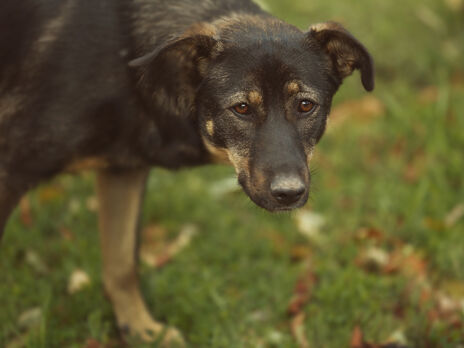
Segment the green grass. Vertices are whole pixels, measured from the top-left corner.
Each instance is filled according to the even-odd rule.
[[[351,105],[352,118],[333,118],[311,165],[316,169],[313,193],[306,209],[321,215],[326,220],[320,239],[306,239],[298,230],[294,214],[271,215],[254,206],[242,191],[217,195],[211,194],[211,185],[234,175],[229,167],[211,166],[173,173],[156,168],[150,177],[144,210],[144,225],[159,225],[167,231],[165,238],[173,238],[185,224],[196,224],[199,232],[188,247],[159,271],[141,264],[142,288],[150,308],[157,318],[177,327],[184,333],[191,347],[298,347],[291,331],[287,310],[297,282],[307,272],[308,262],[317,279],[311,289],[311,298],[301,309],[306,315],[303,325],[304,333],[311,347],[348,347],[352,331],[358,324],[368,342],[384,342],[396,331],[402,332],[409,347],[456,347],[463,344],[464,326],[452,325],[464,321],[463,310],[453,309],[451,314],[437,313],[436,299],[443,294],[459,302],[464,300],[464,217],[452,224],[446,224],[446,216],[457,206],[464,203],[464,73],[463,69],[464,13],[449,9],[444,2],[409,0],[400,2],[344,1],[272,1],[269,6],[274,14],[304,28],[311,23],[334,19],[343,22],[371,51],[377,64],[377,87],[372,96],[385,107],[369,117]],[[10,221],[0,250],[0,347],[6,346],[21,337],[25,347],[83,347],[90,337],[112,347],[120,345],[110,306],[102,291],[96,214],[87,206],[94,195],[92,174],[79,176],[62,176],[30,193],[31,224],[26,224],[17,208]],[[362,253],[373,245],[392,255],[400,249],[410,252],[401,265],[412,263],[424,265],[425,270],[412,266],[410,273],[401,266],[397,272],[366,271],[362,265]],[[357,73],[346,81],[336,98],[334,108],[365,96]],[[78,268],[85,270],[91,278],[91,285],[74,295],[67,294],[67,283],[71,272]],[[42,310],[42,318],[31,328],[23,328],[17,323],[21,314],[36,306]],[[358,237],[364,228],[381,235],[378,239]],[[429,299],[423,300],[424,284],[430,285]],[[42,262],[31,261],[31,254]]]

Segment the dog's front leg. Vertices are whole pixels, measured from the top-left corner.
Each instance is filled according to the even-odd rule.
[[[154,341],[160,339],[160,335],[163,335],[162,341],[166,347],[173,347],[181,344],[181,336],[174,328],[167,329],[160,323],[153,320],[146,307],[140,292],[136,268],[136,234],[143,194],[148,173],[148,169],[119,172],[102,171],[98,174],[97,187],[99,202],[99,225],[101,236],[101,242],[103,258],[103,280],[106,291],[113,305],[118,324],[121,329],[132,336],[137,336],[145,341]]]

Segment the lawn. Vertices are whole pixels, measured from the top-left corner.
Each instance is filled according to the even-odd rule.
[[[233,182],[233,169],[220,166],[211,166],[174,172],[154,168],[150,176],[143,214],[141,275],[142,289],[155,317],[181,329],[191,347],[244,347],[357,348],[378,346],[455,348],[464,346],[464,112],[464,0],[453,0],[355,1],[310,1],[272,0],[266,3],[272,13],[302,28],[329,19],[341,22],[370,49],[376,63],[376,89],[370,94],[363,92],[358,73],[346,80],[334,102],[327,133],[323,137],[312,160],[313,188],[309,203],[298,212],[272,215],[254,206]],[[0,347],[79,347],[96,348],[121,346],[110,305],[104,296],[100,276],[100,258],[93,173],[76,176],[61,176],[26,195],[10,220],[0,250]],[[179,236],[190,238],[177,254],[161,261],[160,249],[178,244]],[[69,283],[78,270],[88,279],[70,291]]]

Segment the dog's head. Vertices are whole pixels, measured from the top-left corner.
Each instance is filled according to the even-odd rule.
[[[314,147],[324,132],[332,98],[344,78],[352,73],[354,69],[359,69],[364,88],[370,91],[374,88],[372,59],[365,48],[339,24],[330,22],[312,26],[308,32],[303,32],[292,26],[268,16],[257,16],[238,15],[208,24],[199,24],[193,27],[181,38],[176,39],[148,55],[135,61],[133,65],[143,64],[157,57],[163,56],[166,63],[171,66],[175,61],[176,69],[185,75],[183,90],[193,95],[192,103],[205,147],[214,157],[232,163],[237,173],[239,182],[252,200],[261,207],[271,211],[288,210],[302,206],[307,201],[310,184],[310,175],[308,164]]]

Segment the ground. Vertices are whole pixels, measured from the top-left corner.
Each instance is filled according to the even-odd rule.
[[[302,28],[329,19],[340,21],[370,49],[377,64],[377,88],[371,95],[363,92],[357,72],[347,80],[336,97],[327,132],[319,144],[313,162],[313,191],[308,205],[298,212],[272,215],[254,206],[235,184],[231,167],[211,166],[174,173],[156,168],[150,176],[143,217],[141,278],[148,305],[157,318],[177,327],[184,333],[190,347],[363,347],[386,346],[455,348],[464,346],[464,65],[464,1],[405,0],[401,2],[268,0],[267,5],[271,12]],[[12,216],[0,248],[0,347],[117,347],[121,345],[110,306],[102,291],[93,175],[89,173],[78,176],[61,176],[28,194]]]

